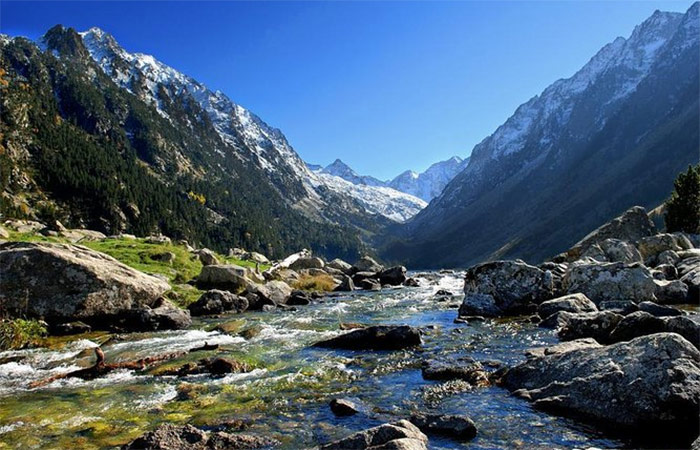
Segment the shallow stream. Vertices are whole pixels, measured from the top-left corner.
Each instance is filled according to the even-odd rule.
[[[120,335],[94,334],[59,341],[50,349],[35,349],[0,353],[0,449],[54,448],[69,449],[114,448],[165,422],[214,427],[218,424],[244,428],[246,433],[275,437],[288,449],[306,448],[346,436],[351,432],[420,412],[468,414],[476,423],[479,431],[475,439],[467,444],[431,436],[430,447],[437,449],[518,449],[621,448],[627,443],[606,438],[594,430],[567,419],[543,414],[499,387],[470,388],[459,382],[423,381],[420,368],[424,359],[468,355],[490,367],[522,361],[524,349],[557,342],[552,332],[522,320],[504,320],[467,324],[453,324],[460,296],[446,302],[437,302],[434,293],[443,288],[458,294],[463,288],[460,274],[426,274],[422,287],[387,289],[380,292],[327,297],[320,302],[291,311],[247,313],[197,321],[190,330]],[[233,358],[249,363],[252,371],[218,378],[207,375],[183,377],[153,375],[157,368],[144,372],[120,370],[98,380],[63,379],[38,389],[28,389],[29,383],[93,364],[93,348],[100,343],[109,362],[132,360],[199,347],[205,343],[221,345],[218,351],[196,352],[166,364],[171,365],[215,355]],[[424,330],[424,344],[421,349],[392,352],[357,352],[310,348],[311,343],[340,334],[339,323],[384,324],[410,324]],[[352,398],[362,406],[361,414],[336,419],[327,404],[334,397]],[[229,322],[233,334],[211,331],[218,324]]]

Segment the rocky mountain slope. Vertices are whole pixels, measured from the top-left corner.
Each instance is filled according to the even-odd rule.
[[[467,167],[449,183],[439,197],[405,226],[391,232],[401,237],[384,248],[386,258],[401,260],[414,267],[463,266],[482,260],[515,257],[537,261],[566,249],[593,228],[635,204],[653,208],[665,199],[672,189],[672,181],[679,172],[700,159],[698,133],[698,42],[698,2],[684,14],[657,12],[635,29],[629,38],[619,38],[604,47],[575,76],[555,82],[540,94],[519,107],[506,122],[474,148]]]
[[[220,92],[213,92],[195,80],[163,64],[148,55],[127,52],[108,34],[95,28],[82,33],[58,25],[47,32],[38,44],[22,38],[0,37],[0,62],[2,85],[0,198],[0,215],[36,218],[46,221],[57,219],[72,227],[84,226],[109,233],[128,232],[142,235],[160,232],[223,250],[237,245],[276,256],[307,246],[329,256],[355,257],[372,236],[393,220],[405,220],[425,205],[418,199],[386,189],[350,189],[335,180],[310,171],[281,133]]]

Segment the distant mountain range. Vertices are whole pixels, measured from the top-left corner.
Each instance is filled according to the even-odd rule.
[[[413,267],[467,266],[486,259],[515,258],[538,261],[566,249],[588,232],[635,204],[651,208],[663,202],[672,190],[674,177],[690,164],[697,164],[700,159],[699,124],[699,8],[697,2],[684,14],[657,11],[635,29],[628,39],[620,37],[604,47],[571,78],[559,80],[519,107],[507,121],[474,148],[466,168],[451,180],[438,197],[407,224],[392,228],[382,252],[385,258],[404,262]]]
[[[455,156],[447,160],[434,163],[422,173],[407,170],[391,180],[383,181],[371,176],[363,176],[358,174],[340,159],[336,159],[333,163],[325,167],[319,165],[307,164],[310,170],[315,172],[339,177],[355,185],[361,185],[379,187],[387,187],[419,198],[426,202],[430,202],[434,198],[440,194],[449,181],[467,166],[469,158],[465,159]]]

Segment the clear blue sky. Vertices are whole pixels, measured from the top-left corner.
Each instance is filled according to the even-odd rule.
[[[37,2],[1,0],[0,7],[0,31],[36,39],[57,22],[83,30],[95,25],[111,33],[128,51],[148,53],[214,89],[218,89],[284,132],[294,147],[307,162],[327,164],[340,157],[361,173],[389,179],[405,169],[422,170],[433,162],[455,155],[467,156],[475,144],[494,131],[520,105],[557,79],[570,76],[604,45],[618,36],[626,36],[656,9],[685,12],[692,1],[667,1],[413,2],[151,2]]]

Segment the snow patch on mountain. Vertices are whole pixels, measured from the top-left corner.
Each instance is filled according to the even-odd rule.
[[[468,165],[469,158],[463,159],[457,156],[455,156],[447,160],[438,162],[432,165],[422,173],[418,173],[409,170],[402,173],[392,180],[388,182],[389,186],[402,192],[408,193],[429,202],[440,194],[446,185],[460,172]]]

